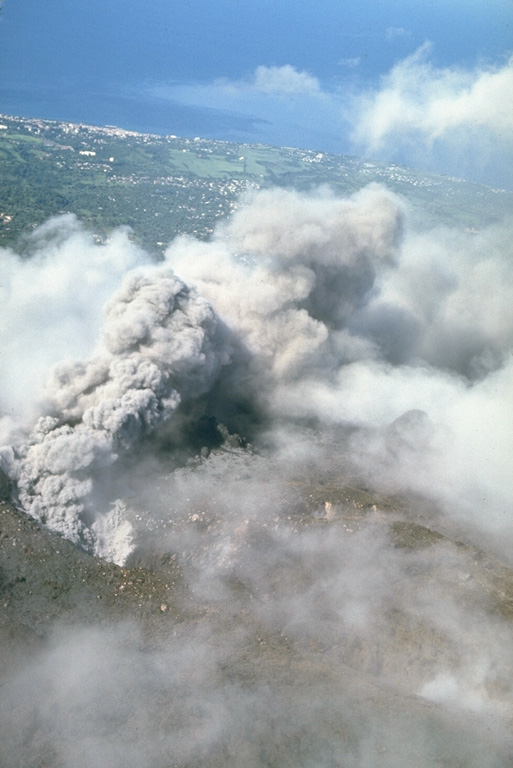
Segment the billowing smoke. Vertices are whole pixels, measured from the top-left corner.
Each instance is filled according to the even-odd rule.
[[[50,765],[76,766],[79,757],[97,766],[279,765],[320,766],[507,766],[511,760],[513,638],[511,565],[513,478],[513,261],[509,221],[472,229],[423,227],[418,213],[413,226],[406,203],[376,184],[342,200],[325,188],[306,194],[279,189],[256,192],[205,242],[180,236],[157,264],[120,232],[100,245],[70,216],[52,220],[31,235],[23,257],[3,251],[7,271],[2,309],[7,367],[1,389],[2,468],[12,479],[15,501],[29,514],[88,551],[123,566],[119,596],[133,588],[133,568],[164,569],[166,597],[157,609],[161,628],[136,621],[103,628],[57,628],[45,647],[9,680],[1,713],[7,725],[4,750],[29,762],[38,745]]]
[[[512,263],[505,225],[469,232],[447,229],[403,233],[403,203],[382,187],[373,185],[344,200],[323,189],[309,195],[278,189],[258,192],[206,243],[184,236],[170,245],[163,264],[150,263],[121,232],[108,245],[96,245],[70,216],[51,221],[30,237],[31,257],[5,256],[12,276],[5,305],[7,366],[3,428],[14,433],[10,448],[3,449],[4,465],[15,482],[18,501],[27,512],[79,544],[120,563],[133,548],[133,525],[116,490],[126,462],[167,442],[171,464],[194,437],[192,453],[201,451],[201,419],[208,425],[204,446],[228,433],[290,450],[300,442],[292,433],[304,423],[360,427],[351,437],[345,466],[389,489],[426,493],[468,520],[469,527],[510,529],[511,424],[511,348],[513,340]],[[24,383],[33,356],[36,380],[46,382],[39,394],[39,417],[28,433],[20,413],[20,390],[25,396],[23,411],[33,415],[36,392],[16,383],[16,354],[23,360],[19,373]],[[101,324],[97,317],[100,301],[124,272],[123,284],[105,304]],[[89,356],[58,363],[76,349]],[[478,510],[471,507],[476,494],[482,499]],[[45,362],[57,364],[43,377]]]
[[[85,362],[63,362],[53,369],[46,383],[45,416],[40,417],[27,441],[11,450],[9,469],[16,483],[19,504],[32,516],[48,524],[50,528],[108,558],[120,561],[129,550],[129,528],[120,519],[118,506],[108,513],[109,519],[99,519],[95,507],[101,509],[101,502],[94,490],[94,478],[170,418],[181,403],[197,399],[211,388],[221,366],[229,361],[230,347],[219,328],[212,307],[167,269],[154,267],[133,271],[125,278],[122,287],[105,306],[103,327],[99,347]],[[108,541],[109,532],[114,537],[115,545]]]
[[[381,187],[371,186],[345,201],[321,192],[307,198],[295,193],[277,190],[263,192],[219,229],[210,243],[199,244],[190,239],[176,241],[167,251],[167,261],[213,303],[224,322],[242,339],[251,356],[242,379],[245,390],[256,388],[254,398],[271,418],[275,435],[277,424],[285,431],[312,419],[324,427],[348,424],[360,429],[351,436],[348,463],[370,482],[391,490],[413,490],[437,499],[452,516],[463,516],[468,526],[503,532],[511,541],[511,524],[508,513],[512,499],[510,481],[513,471],[512,412],[508,405],[513,397],[511,348],[513,341],[513,261],[508,222],[477,231],[450,229],[402,232],[404,216],[400,201]],[[288,450],[299,441],[288,435]],[[230,390],[231,396],[238,391],[236,378]],[[333,443],[327,450],[339,451]]]
[[[193,240],[179,240],[167,251],[165,264],[135,268],[124,279],[123,286],[105,306],[100,341],[88,360],[58,363],[46,378],[42,415],[28,438],[3,453],[7,468],[16,485],[18,501],[27,512],[77,543],[121,564],[131,549],[131,526],[122,520],[123,504],[104,491],[102,499],[95,486],[106,487],[108,467],[169,421],[179,406],[184,413],[190,403],[206,396],[211,418],[227,417],[237,430],[245,426],[238,417],[239,404],[246,401],[245,416],[261,421],[279,416],[290,388],[319,375],[330,377],[367,341],[348,335],[347,322],[374,288],[378,276],[394,262],[400,230],[400,206],[385,190],[375,187],[361,193],[352,200],[338,200],[326,192],[307,199],[291,192],[261,193],[205,246]],[[32,238],[52,236],[58,262],[65,250],[70,261],[77,246],[77,231],[65,237],[54,220]],[[184,273],[190,289],[175,274]],[[67,217],[61,227],[71,226]]]
[[[370,298],[386,271],[392,267],[398,255],[402,216],[400,202],[380,186],[371,186],[348,200],[334,198],[328,191],[305,197],[291,191],[275,190],[261,192],[226,225],[220,227],[211,242],[201,246],[192,239],[178,239],[167,251],[166,260],[210,301],[225,323],[242,339],[250,354],[249,367],[251,381],[257,380],[256,390],[274,415],[287,417],[286,404],[290,389],[310,379],[329,380],[344,364],[369,352],[369,339],[349,333],[351,318]]]

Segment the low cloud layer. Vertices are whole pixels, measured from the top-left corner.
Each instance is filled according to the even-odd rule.
[[[379,88],[357,97],[355,104],[353,140],[357,148],[376,158],[384,158],[403,162],[410,165],[425,165],[441,171],[453,167],[460,175],[484,181],[493,184],[494,172],[497,184],[511,185],[511,176],[499,173],[500,164],[513,155],[513,120],[506,106],[513,99],[513,69],[511,61],[468,69],[457,67],[438,68],[431,60],[432,46],[427,42],[414,53],[394,66],[388,74],[382,77]],[[473,172],[470,163],[475,167]]]
[[[304,71],[299,71],[291,65],[275,66],[269,67],[262,65],[257,67],[254,73],[253,85],[256,90],[266,93],[280,93],[287,94],[302,93],[312,95],[320,92],[320,85],[318,79]]]
[[[398,38],[407,38],[411,37],[412,32],[402,27],[388,27],[385,32],[385,36],[388,41],[392,41]]]

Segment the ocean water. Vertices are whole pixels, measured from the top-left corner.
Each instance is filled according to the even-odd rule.
[[[0,19],[0,113],[83,122],[91,124],[115,124],[132,130],[312,146],[329,151],[342,150],[327,133],[312,138],[304,124],[302,132],[284,115],[276,113],[272,119],[256,110],[217,111],[153,97],[151,88],[160,84],[209,84],[222,77],[232,81],[248,78],[258,65],[281,66],[288,64],[313,74],[327,91],[355,90],[377,83],[382,74],[429,39],[433,41],[435,65],[474,65],[479,58],[496,57],[511,47],[511,4],[497,0],[492,5],[452,3],[442,9],[433,9],[432,4],[380,3],[370,0],[354,7],[329,0],[298,5],[286,0],[271,4],[262,0],[227,0],[214,4],[206,0],[174,3],[156,0],[149,11],[133,0],[122,3],[93,0],[86,7],[52,0],[43,4],[30,0],[16,3],[6,0]],[[312,130],[326,117],[310,114]],[[347,61],[358,62],[358,66],[348,68]]]
[[[112,125],[139,132],[165,135],[172,134],[186,137],[199,135],[204,138],[268,143],[269,136],[265,133],[265,121],[257,118],[231,114],[219,110],[190,106],[171,101],[158,100],[142,95],[95,94],[35,86],[28,86],[19,88],[6,88],[1,92],[0,111],[4,114],[94,125]]]

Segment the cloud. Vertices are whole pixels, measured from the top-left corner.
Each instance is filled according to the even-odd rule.
[[[388,41],[391,41],[398,38],[406,38],[411,37],[411,31],[407,30],[402,27],[388,27],[385,32],[385,36]]]
[[[108,244],[99,245],[72,214],[49,219],[24,239],[23,258],[9,249],[2,249],[2,301],[0,305],[0,324],[2,328],[2,369],[0,375],[0,407],[19,420],[35,400],[38,388],[50,365],[58,362],[70,355],[81,356],[90,352],[96,342],[101,324],[101,311],[127,270],[150,261],[149,256],[131,242],[126,229],[117,229]]]
[[[256,68],[254,73],[252,82],[255,89],[260,92],[272,94],[296,94],[315,95],[321,93],[320,83],[317,78],[305,71],[299,71],[294,67],[288,64],[281,66],[269,66],[261,65]]]
[[[291,64],[279,66],[258,65],[249,77],[237,80],[230,80],[226,78],[222,78],[215,81],[213,86],[223,92],[230,94],[261,94],[273,97],[293,96],[301,96],[306,98],[321,96],[323,92],[319,81],[315,76],[304,70],[299,70]]]
[[[396,65],[382,80],[380,88],[357,96],[354,105],[355,112],[353,116],[354,130],[352,136],[356,146],[370,155],[391,159],[401,157],[403,162],[414,164],[430,157],[432,162],[445,160],[450,166],[450,155],[465,175],[465,158],[484,173],[488,167],[497,171],[513,153],[513,118],[510,110],[504,107],[513,99],[513,67],[511,63],[468,70],[456,67],[438,68],[429,61],[432,44],[426,43],[413,54]]]
[[[338,65],[353,69],[360,66],[361,60],[361,56],[346,58],[342,58],[338,61]]]

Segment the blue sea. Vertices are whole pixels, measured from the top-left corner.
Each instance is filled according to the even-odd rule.
[[[311,72],[328,91],[354,91],[377,83],[382,74],[428,39],[433,40],[436,65],[470,64],[480,57],[494,56],[511,46],[511,4],[506,0],[496,0],[486,5],[471,0],[464,4],[457,0],[438,9],[428,0],[383,2],[376,0],[348,3],[336,0],[296,3],[291,0],[221,0],[215,4],[209,0],[155,0],[147,6],[133,0],[91,0],[86,5],[58,0],[5,0],[0,18],[0,113],[95,124],[112,124],[143,132],[203,136],[208,138],[310,146],[328,151],[342,151],[347,148],[343,137],[328,129],[319,131],[320,115],[310,114],[311,128],[287,123],[287,117],[263,115],[257,111],[219,109],[155,97],[152,87],[161,84],[209,84],[221,78],[233,81],[249,77],[256,67],[292,65],[300,71]],[[358,62],[358,66],[348,69],[347,62]]]
[[[138,132],[167,135],[198,136],[244,142],[266,142],[266,134],[259,132],[258,127],[262,122],[255,118],[227,114],[220,110],[200,108],[152,98],[151,96],[121,95],[114,93],[93,93],[85,91],[34,88],[4,89],[0,90],[0,112],[5,114],[95,125],[113,125]]]

